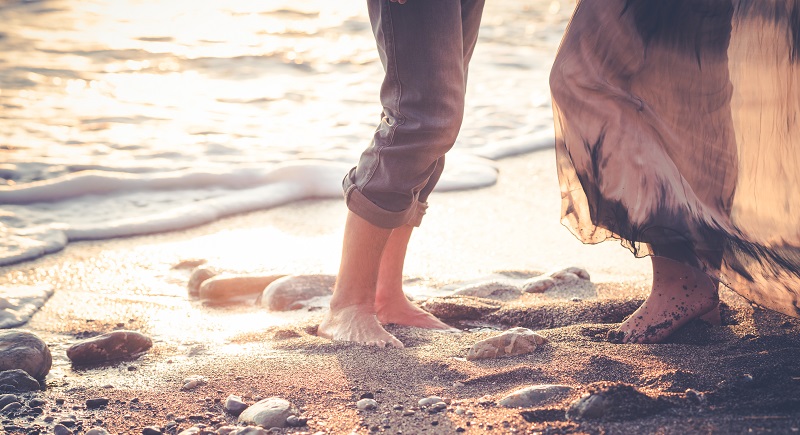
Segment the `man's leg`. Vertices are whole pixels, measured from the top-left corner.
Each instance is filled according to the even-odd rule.
[[[403,347],[402,343],[382,328],[375,315],[375,293],[382,254],[392,230],[376,227],[354,213],[349,211],[345,227],[342,257],[339,273],[330,306],[330,311],[318,328],[318,335],[337,341],[351,341],[369,345]]]

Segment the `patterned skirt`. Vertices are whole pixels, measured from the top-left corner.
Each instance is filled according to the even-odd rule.
[[[800,0],[580,0],[559,49],[550,77],[555,123],[558,174],[562,196],[562,222],[585,244],[617,238],[637,256],[664,255],[700,268],[752,302],[800,318]]]

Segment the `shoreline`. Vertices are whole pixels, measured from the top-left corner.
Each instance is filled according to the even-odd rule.
[[[585,267],[593,277],[591,288],[573,288],[502,302],[500,309],[484,319],[492,325],[469,324],[470,333],[448,334],[392,326],[388,328],[406,344],[406,349],[374,349],[343,343],[332,343],[309,334],[322,317],[319,310],[272,315],[252,304],[212,305],[187,297],[188,271],[171,269],[182,260],[202,257],[210,266],[233,273],[334,274],[337,267],[345,209],[340,200],[305,201],[261,212],[227,218],[208,225],[179,232],[97,242],[79,242],[45,258],[0,269],[0,286],[50,284],[56,293],[24,328],[41,335],[50,346],[55,361],[44,391],[30,394],[46,401],[45,412],[31,421],[13,419],[13,425],[41,424],[49,434],[53,424],[42,421],[46,415],[83,421],[83,430],[99,425],[114,433],[140,434],[145,426],[173,427],[165,433],[176,433],[199,423],[212,427],[235,422],[221,407],[228,394],[240,395],[250,405],[259,398],[279,396],[297,405],[309,424],[277,433],[455,433],[459,427],[470,433],[793,433],[800,421],[800,321],[757,309],[730,291],[723,291],[725,325],[713,328],[695,321],[663,345],[613,345],[600,338],[645,295],[650,265],[614,242],[585,247],[557,222],[560,204],[552,149],[497,161],[501,176],[495,186],[477,190],[433,194],[428,214],[410,243],[406,271],[411,290],[473,280],[502,270],[543,272],[571,266]],[[154,348],[136,359],[93,368],[72,368],[63,353],[68,345],[82,337],[124,328],[138,330],[154,338]],[[492,360],[465,361],[469,346],[510,326],[528,326],[550,341],[531,354]],[[620,385],[629,385],[647,398],[620,389],[618,413],[607,419],[566,419],[569,405],[589,391],[614,391]],[[537,384],[564,384],[573,389],[543,405],[521,409],[502,408],[495,403],[516,388]],[[446,409],[433,413],[419,407],[418,400],[433,395],[453,399]],[[359,411],[354,404],[367,393],[379,403],[375,411]],[[207,378],[208,384],[183,392],[184,379],[195,374]],[[101,396],[111,400],[106,408],[86,410],[85,400]],[[638,406],[636,400],[654,404],[649,409]]]

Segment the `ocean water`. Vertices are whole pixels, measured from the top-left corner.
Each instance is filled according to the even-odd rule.
[[[0,266],[33,259],[61,249],[70,241],[119,237],[180,229],[213,221],[229,215],[263,209],[307,198],[329,198],[341,196],[341,180],[366,145],[380,117],[378,91],[382,75],[363,0],[164,1],[154,0],[0,0],[0,163]],[[465,122],[438,190],[477,188],[493,184],[498,176],[492,160],[552,145],[552,120],[547,79],[552,59],[574,3],[568,0],[488,0],[478,44],[471,67]]]

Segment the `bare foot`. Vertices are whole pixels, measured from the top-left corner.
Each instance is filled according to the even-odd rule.
[[[690,321],[712,311],[718,305],[719,299],[716,284],[701,271],[674,261],[661,257],[653,257],[654,278],[651,293],[644,303],[629,317],[624,321],[618,330],[609,332],[609,340],[618,343],[657,343],[662,341],[678,329]]]
[[[372,306],[352,305],[343,308],[331,309],[318,328],[318,336],[336,341],[345,341],[380,347],[382,348],[388,346],[399,348],[404,348],[403,344],[381,326],[377,319]]]
[[[450,327],[431,314],[412,303],[403,296],[398,298],[393,298],[392,302],[376,302],[377,319],[383,324],[394,324],[429,329],[448,331],[454,332],[460,330]]]

